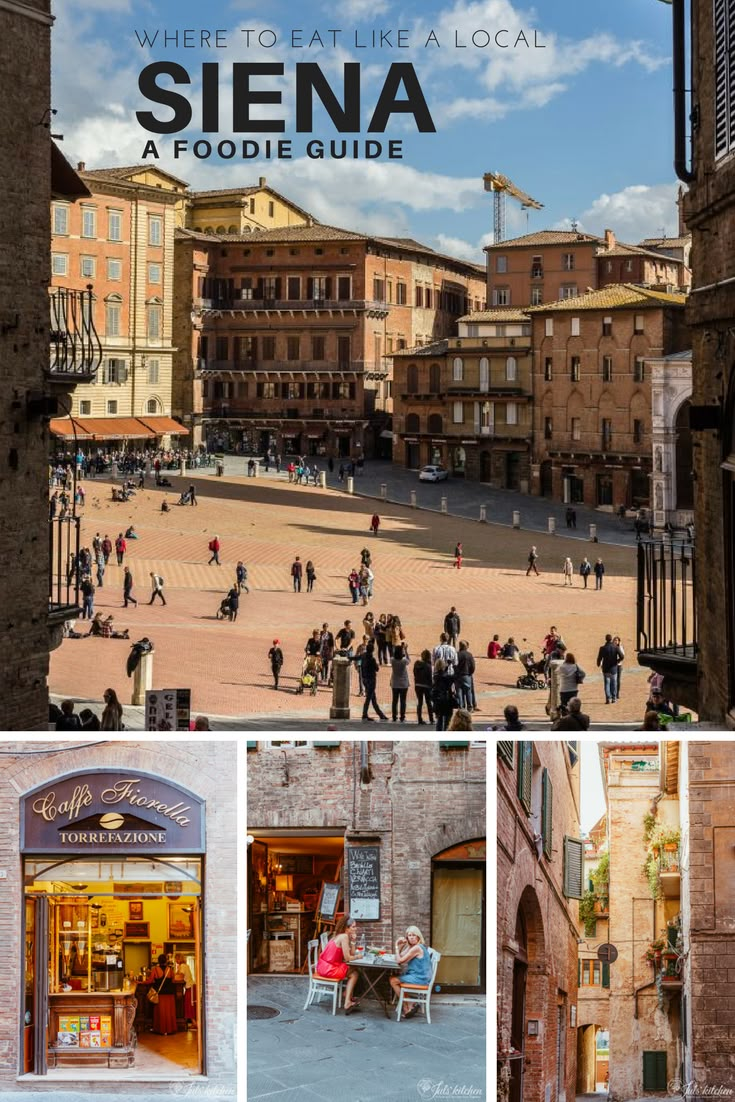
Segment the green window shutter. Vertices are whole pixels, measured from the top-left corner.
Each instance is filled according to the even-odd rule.
[[[584,840],[565,837],[564,844],[563,893],[568,898],[582,899],[583,891],[583,868]]]
[[[530,817],[531,807],[532,765],[532,742],[522,741],[517,744],[519,749],[518,760],[518,796],[526,812]]]
[[[610,988],[610,964],[606,961],[602,961],[602,988]]]
[[[578,959],[578,987],[582,986],[581,985],[581,961],[582,960]]]
[[[311,744],[316,748],[337,748],[342,744],[338,741],[331,742],[329,741],[315,741]]]
[[[247,750],[253,750],[257,749],[257,741],[247,741]]]
[[[643,1053],[643,1090],[663,1090],[667,1088],[666,1051],[649,1051]]]
[[[509,768],[513,769],[514,751],[514,745],[513,741],[507,740],[500,740],[497,744],[497,751],[498,755],[505,763]]]
[[[469,748],[469,741],[449,741],[439,742],[440,748],[445,750],[458,749],[465,749]]]
[[[547,858],[551,859],[552,853],[553,819],[553,786],[548,774],[548,770],[544,767],[542,775],[542,811],[541,822],[543,842],[543,851]]]

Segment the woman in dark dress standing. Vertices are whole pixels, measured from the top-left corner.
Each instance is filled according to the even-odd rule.
[[[177,1030],[174,977],[174,969],[167,961],[166,954],[159,954],[157,965],[152,968],[149,977],[152,986],[159,994],[158,1002],[154,1004],[153,1017],[153,1032],[162,1035],[175,1034]]]

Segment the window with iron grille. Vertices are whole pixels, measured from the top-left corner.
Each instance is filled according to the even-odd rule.
[[[613,361],[611,356],[604,356],[602,362],[602,382],[612,382],[613,366]]]
[[[553,366],[553,362],[552,357],[546,357],[544,361],[544,381],[552,381]]]
[[[580,381],[581,365],[581,361],[580,357],[571,356],[570,371],[571,379],[574,383]]]

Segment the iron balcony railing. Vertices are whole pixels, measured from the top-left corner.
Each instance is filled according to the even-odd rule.
[[[102,357],[101,343],[94,324],[92,285],[88,285],[86,290],[81,291],[60,287],[52,287],[49,292],[50,314],[50,357],[49,372],[52,377],[82,382],[93,380],[101,363]]]
[[[678,872],[680,868],[681,853],[679,848],[672,850],[662,849],[658,859],[658,868],[660,873]]]
[[[49,521],[49,615],[66,619],[78,614],[80,607],[80,581],[76,567],[78,560],[80,545],[80,518],[76,516],[57,517]]]
[[[235,296],[233,297],[196,298],[194,303],[195,309],[214,310],[241,311],[245,312],[271,310],[279,312],[331,311],[365,312],[370,317],[385,317],[391,308],[389,303],[378,300],[366,300],[313,298],[296,300],[271,298],[250,298]]]
[[[698,644],[696,600],[696,567],[695,544],[686,542],[645,540],[638,544],[637,611],[638,652],[663,654],[676,659],[696,659]]]

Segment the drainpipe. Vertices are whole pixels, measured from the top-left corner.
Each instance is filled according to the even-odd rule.
[[[360,746],[360,777],[361,783],[369,784],[371,780],[371,774],[368,759],[368,743],[365,741],[361,741]]]

